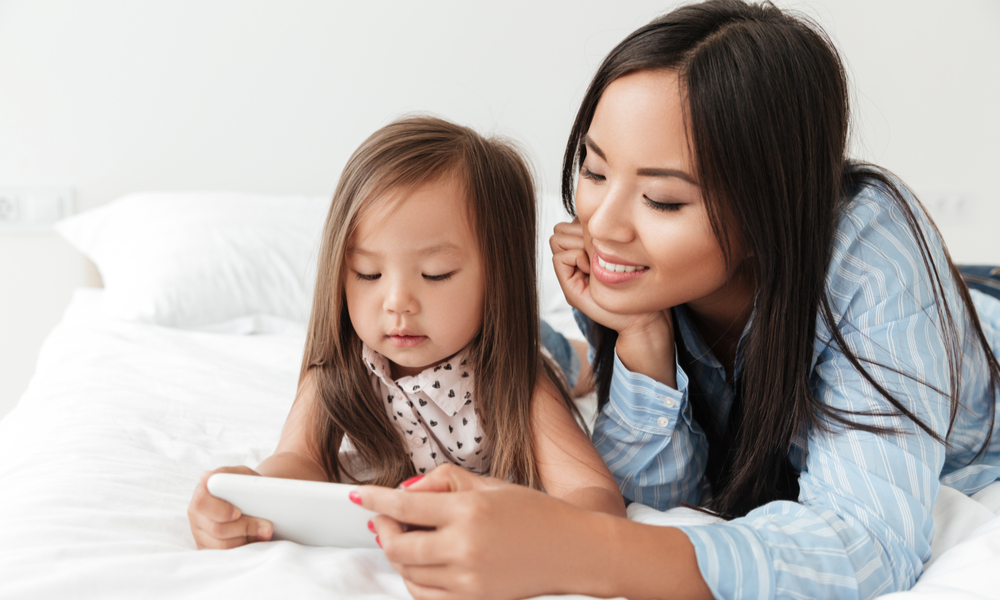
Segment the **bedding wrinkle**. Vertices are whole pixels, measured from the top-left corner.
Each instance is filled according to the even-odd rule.
[[[402,582],[380,552],[303,547],[287,542],[257,544],[225,552],[197,552],[192,541],[185,510],[200,473],[222,459],[235,464],[255,464],[272,451],[295,390],[303,343],[302,335],[235,336],[175,330],[157,326],[122,322],[101,316],[94,301],[101,291],[86,290],[76,295],[63,320],[43,345],[37,375],[19,405],[0,422],[0,582],[0,598],[204,598],[347,597],[410,598]]]

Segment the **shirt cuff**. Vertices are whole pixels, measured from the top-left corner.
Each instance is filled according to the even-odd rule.
[[[679,526],[694,546],[700,573],[716,599],[757,598],[772,598],[776,596],[776,581],[773,566],[765,546],[749,525],[731,522],[700,526]]]
[[[671,434],[680,417],[690,426],[691,422],[690,410],[687,406],[688,386],[688,377],[675,359],[677,390],[645,375],[631,372],[623,364],[615,350],[613,372],[609,396],[609,401],[603,410],[616,412],[616,420],[634,429],[655,434]]]

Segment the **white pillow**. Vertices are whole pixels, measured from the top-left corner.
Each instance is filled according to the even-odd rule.
[[[331,200],[326,197],[258,195],[232,192],[152,192],[132,194],[56,223],[56,231],[97,265],[104,282],[103,313],[116,318],[183,328],[197,328],[250,315],[268,315],[301,322],[308,321],[316,275],[316,263],[322,228]]]

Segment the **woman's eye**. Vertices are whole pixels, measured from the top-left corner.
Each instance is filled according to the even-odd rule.
[[[451,272],[440,275],[430,275],[424,274],[423,277],[428,280],[433,281],[443,281],[448,279],[452,276]]]
[[[605,176],[595,173],[585,166],[581,167],[581,175],[583,178],[591,180],[597,182],[601,182],[605,180]]]
[[[644,196],[644,202],[651,208],[658,211],[670,212],[677,211],[685,204],[681,203],[665,203],[653,201],[649,198]]]
[[[381,273],[367,274],[357,272],[357,276],[359,280],[366,281],[373,281],[377,280],[381,277]]]

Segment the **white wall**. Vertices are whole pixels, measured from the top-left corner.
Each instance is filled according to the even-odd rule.
[[[93,207],[130,191],[154,189],[236,189],[261,192],[330,193],[343,163],[355,146],[376,128],[406,111],[426,111],[519,140],[534,159],[544,190],[556,191],[565,136],[587,82],[603,55],[630,31],[676,3],[670,0],[615,3],[587,0],[556,2],[372,2],[201,0],[128,1],[0,0],[0,184],[70,184],[76,188],[79,209]],[[956,260],[1000,263],[1000,246],[993,231],[1000,220],[1000,196],[992,174],[1000,160],[1000,4],[991,0],[883,2],[860,0],[817,0],[780,5],[798,7],[824,25],[844,52],[855,87],[859,155],[891,168],[922,192],[963,194],[969,202],[964,216],[942,215],[942,229]],[[0,416],[12,407],[28,383],[41,342],[59,318],[73,288],[85,282],[83,259],[52,234],[0,234]]]

